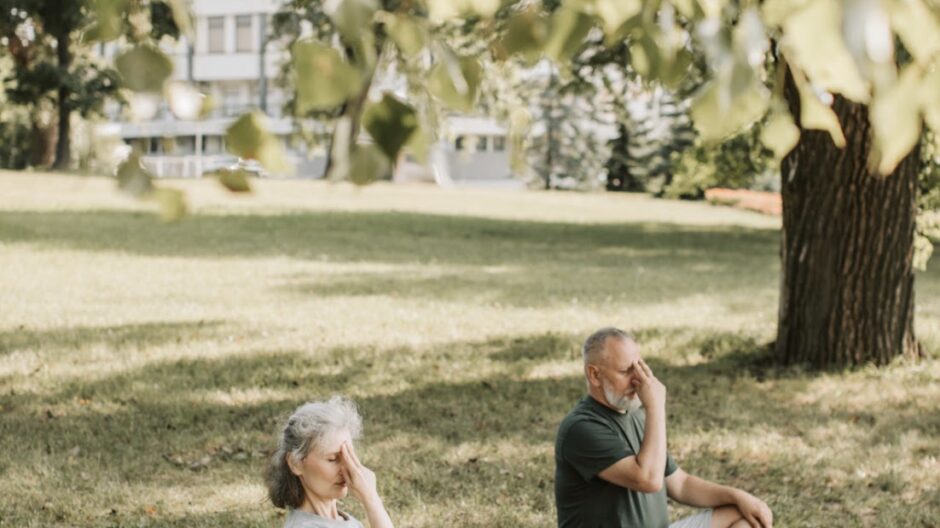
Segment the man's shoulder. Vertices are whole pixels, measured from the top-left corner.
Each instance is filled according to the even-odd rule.
[[[612,427],[611,420],[596,408],[597,404],[592,404],[589,395],[578,402],[575,406],[565,417],[560,424],[558,433],[559,437],[565,436],[569,430],[573,428],[586,427],[590,428],[595,427]]]

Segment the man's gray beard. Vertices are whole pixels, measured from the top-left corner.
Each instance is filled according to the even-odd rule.
[[[618,395],[604,382],[602,380],[602,387],[605,398],[609,405],[622,412],[630,412],[639,409],[642,405],[640,400],[635,394],[632,398],[624,394]]]

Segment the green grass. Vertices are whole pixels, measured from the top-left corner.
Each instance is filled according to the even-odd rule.
[[[255,197],[231,198],[207,182],[173,183],[187,191],[194,213],[180,224],[162,225],[142,206],[115,196],[108,181],[0,173],[0,498],[0,526],[281,526],[283,516],[266,502],[259,476],[278,421],[302,402],[341,392],[356,399],[366,420],[360,455],[376,472],[388,506],[398,526],[550,526],[554,522],[552,445],[556,425],[583,392],[577,346],[597,326],[614,324],[637,331],[651,365],[668,386],[669,448],[685,470],[751,490],[771,503],[780,526],[935,526],[940,513],[940,361],[908,362],[844,373],[808,373],[764,367],[765,344],[773,339],[779,274],[777,220],[704,204],[655,201],[640,196],[460,191],[380,185],[361,190],[308,182],[260,182]],[[917,278],[917,332],[935,358],[940,352],[940,273],[934,264]]]

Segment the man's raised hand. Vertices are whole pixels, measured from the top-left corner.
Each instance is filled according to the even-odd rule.
[[[634,377],[633,384],[637,391],[637,394],[640,400],[647,409],[655,407],[664,407],[666,399],[666,388],[653,374],[649,366],[640,358],[634,365],[635,379]]]

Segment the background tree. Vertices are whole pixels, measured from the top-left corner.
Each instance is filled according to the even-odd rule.
[[[111,2],[36,0],[0,0],[0,32],[5,37],[6,51],[12,57],[14,68],[4,80],[7,98],[11,103],[29,107],[34,111],[32,165],[47,165],[51,162],[54,168],[62,170],[71,168],[71,119],[74,113],[85,119],[101,114],[107,99],[119,99],[120,80],[117,71],[92,53],[97,41],[117,38],[125,29],[129,37],[157,41],[164,36],[177,37],[179,32],[169,5],[164,2],[142,0]],[[42,118],[47,108],[52,110],[52,119]],[[121,25],[107,18],[120,18],[127,24]],[[50,147],[54,143],[54,160]]]
[[[606,128],[611,128],[612,114],[604,115],[605,106],[597,99],[605,97],[596,88],[561,79],[552,65],[542,70],[550,70],[547,74],[525,81],[526,86],[519,88],[532,94],[527,99],[532,122],[525,148],[529,168],[543,189],[595,189],[603,183],[604,165],[611,153],[603,136]]]

